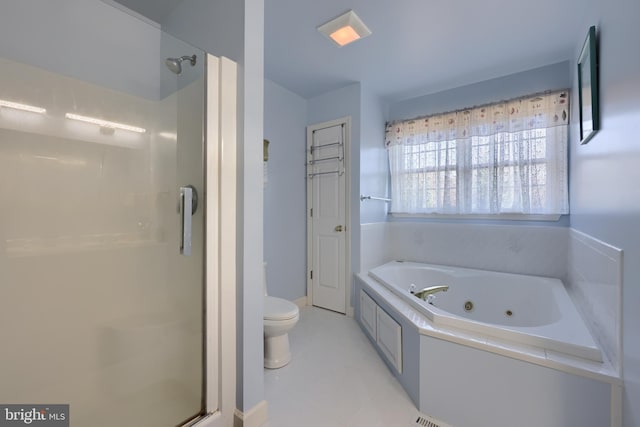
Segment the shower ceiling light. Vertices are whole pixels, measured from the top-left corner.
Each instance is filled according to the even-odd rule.
[[[103,128],[119,129],[124,130],[140,133],[145,133],[146,129],[121,123],[113,122],[96,118],[74,114],[72,113],[66,113],[66,118],[80,121],[88,123],[97,125]]]
[[[5,107],[25,111],[37,113],[42,114],[46,113],[46,109],[44,108],[23,104],[4,100],[0,100],[0,107]]]
[[[351,10],[346,13],[318,27],[318,31],[322,33],[328,37],[341,47],[359,39],[363,38],[371,34],[371,32],[358,16]]]

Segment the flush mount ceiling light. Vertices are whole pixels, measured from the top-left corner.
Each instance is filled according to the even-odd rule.
[[[351,10],[344,14],[318,27],[318,31],[322,33],[328,37],[341,47],[371,34],[371,32],[358,16]]]

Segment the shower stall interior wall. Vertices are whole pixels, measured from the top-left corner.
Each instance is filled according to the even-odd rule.
[[[205,351],[205,334],[216,326],[205,321],[205,212],[216,207],[205,200],[205,136],[206,54],[168,35],[153,26],[97,0],[22,1],[3,2],[0,24],[0,398],[2,404],[70,403],[72,425],[110,426],[121,425],[152,426],[177,425],[211,411],[207,391],[219,388],[205,382],[206,360],[219,360]],[[180,76],[166,68],[165,58],[197,55],[196,65],[185,60]],[[187,185],[199,196],[197,206],[184,198]]]

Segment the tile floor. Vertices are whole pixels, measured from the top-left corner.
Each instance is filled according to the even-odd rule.
[[[269,421],[262,427],[414,427],[418,411],[398,381],[394,378],[354,319],[329,311],[313,307],[304,307],[300,313],[300,320],[290,334],[292,361],[285,367],[275,370],[265,370],[265,392],[269,410]]]

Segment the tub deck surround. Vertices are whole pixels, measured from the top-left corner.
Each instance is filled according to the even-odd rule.
[[[358,274],[356,279],[360,282],[358,287],[378,298],[383,300],[414,326],[420,335],[428,336],[520,360],[564,372],[589,378],[618,386],[622,385],[622,381],[611,363],[605,358],[599,362],[528,344],[513,341],[472,330],[467,330],[447,324],[435,324],[406,299],[402,298],[396,293],[366,274]]]
[[[482,334],[498,340],[534,346],[546,350],[554,351],[599,362],[603,361],[602,354],[567,293],[561,281],[557,279],[495,272],[464,268],[411,262],[393,261],[370,270],[369,274],[399,296],[405,299],[437,326],[445,325]],[[437,293],[429,303],[410,294],[410,286],[419,289],[435,285],[450,285],[446,293]]]
[[[589,326],[607,358],[621,371],[622,363],[622,338],[621,333],[622,315],[622,296],[623,254],[622,250],[578,231],[572,229],[569,236],[569,256],[567,280],[567,289],[586,322]]]
[[[593,237],[571,228],[543,226],[527,226],[407,222],[363,223],[361,237],[362,266],[360,273],[366,274],[370,270],[392,260],[404,259],[418,262],[449,265],[463,265],[463,267],[530,275],[554,277],[562,279],[571,298],[605,358],[611,361],[620,377],[622,370],[622,291],[623,251]]]

